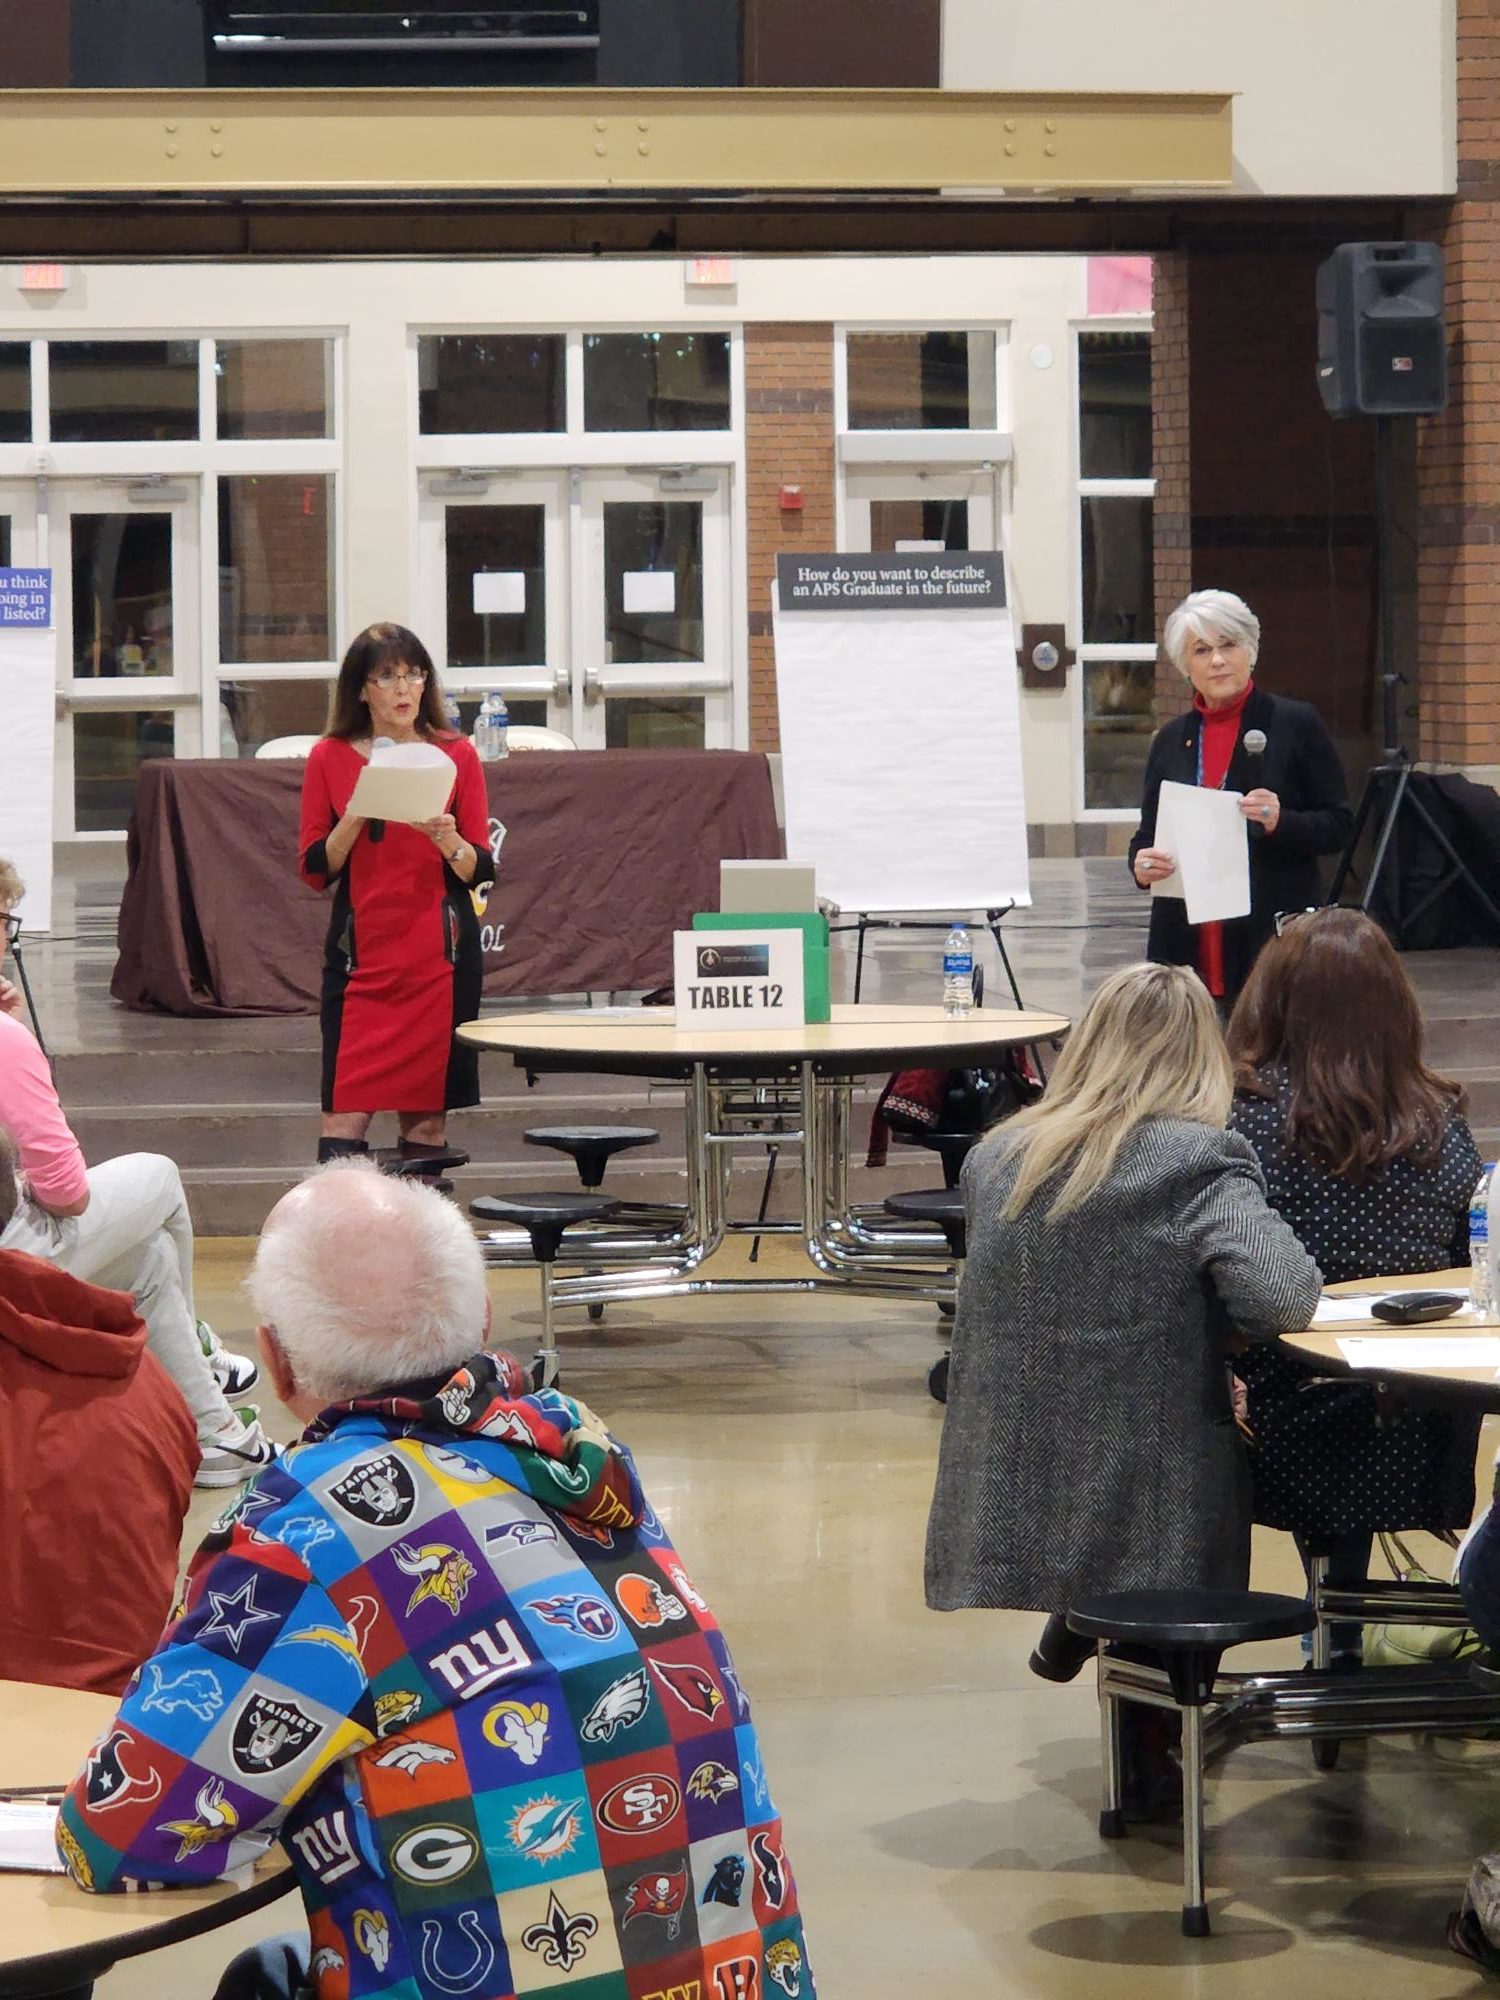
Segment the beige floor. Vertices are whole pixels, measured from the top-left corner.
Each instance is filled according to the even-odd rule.
[[[941,1343],[930,1307],[789,1297],[693,1301],[611,1310],[605,1326],[564,1331],[568,1388],[593,1403],[635,1450],[648,1491],[726,1629],[755,1708],[799,1881],[822,2000],[1010,2000],[1024,1996],[1241,2000],[1367,2000],[1378,1990],[1409,2000],[1444,2000],[1485,1990],[1441,1945],[1441,1921],[1476,1849],[1500,1843],[1500,1749],[1487,1745],[1422,1746],[1405,1739],[1348,1749],[1336,1774],[1317,1774],[1299,1746],[1256,1746],[1236,1752],[1210,1782],[1210,1887],[1216,1937],[1190,1946],[1177,1933],[1179,1850],[1174,1836],[1097,1841],[1095,1702],[1087,1682],[1050,1689],[1025,1671],[1036,1619],[1023,1614],[930,1615],[921,1602],[921,1547],[941,1416],[923,1381]],[[99,1988],[104,2000],[204,1994],[236,1942],[288,1924],[294,1904],[114,1973]],[[249,1244],[226,1238],[202,1245],[202,1303],[232,1346],[248,1339],[242,1280]],[[536,1321],[531,1278],[494,1276],[497,1327],[518,1325],[515,1346],[530,1347]],[[1295,1588],[1295,1560],[1281,1537],[1257,1543],[1256,1582]],[[267,1412],[278,1435],[290,1434],[284,1412]],[[195,1508],[194,1536],[218,1507]],[[1295,1646],[1262,1657],[1290,1664]]]

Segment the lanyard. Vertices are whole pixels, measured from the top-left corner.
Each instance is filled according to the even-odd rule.
[[[1201,788],[1204,783],[1204,738],[1207,717],[1200,715],[1200,725],[1196,745],[1196,784]],[[1223,790],[1226,784],[1234,753],[1232,747],[1229,761],[1226,765],[1224,774],[1218,782],[1217,789]],[[1238,743],[1238,726],[1236,732],[1236,748]],[[1239,720],[1243,719],[1242,711]]]

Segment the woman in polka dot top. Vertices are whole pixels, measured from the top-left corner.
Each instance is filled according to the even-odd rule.
[[[1457,1087],[1423,1063],[1421,1010],[1399,959],[1379,926],[1358,910],[1330,908],[1297,917],[1261,953],[1227,1030],[1238,1088],[1231,1123],[1257,1150],[1271,1202],[1317,1261],[1326,1283],[1443,1269],[1468,1262],[1468,1200],[1481,1168]],[[1355,1584],[1367,1575],[1374,1531],[1463,1528],[1472,1518],[1479,1417],[1384,1403],[1373,1386],[1317,1377],[1277,1351],[1258,1350],[1235,1361],[1247,1390],[1257,1521],[1293,1532],[1304,1561],[1327,1555],[1331,1582]],[[1359,1627],[1335,1627],[1335,1663],[1358,1663]]]

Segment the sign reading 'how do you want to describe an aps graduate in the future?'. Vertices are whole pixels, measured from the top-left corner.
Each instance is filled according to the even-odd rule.
[[[847,911],[961,913],[1030,902],[1016,657],[1003,554],[996,552],[914,552],[899,554],[780,554],[773,607],[788,858],[815,866],[819,892]]]
[[[0,567],[0,692],[4,699],[5,729],[0,739],[0,855],[12,861],[27,886],[17,912],[27,932],[51,929],[56,650],[51,569]]]

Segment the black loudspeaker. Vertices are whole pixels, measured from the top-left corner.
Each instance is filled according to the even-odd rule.
[[[1446,401],[1446,346],[1442,252],[1437,245],[1424,242],[1344,243],[1318,268],[1316,284],[1319,335],[1318,382],[1324,405],[1333,416],[1430,414],[1442,410]]]

